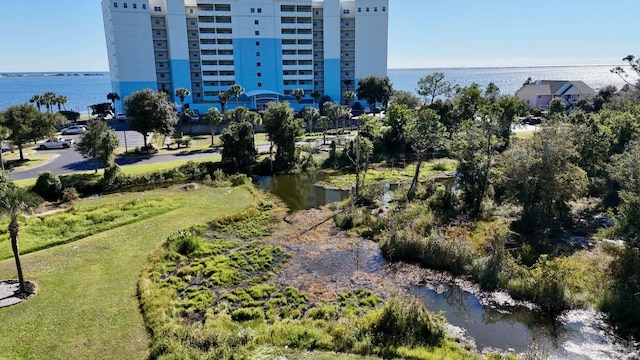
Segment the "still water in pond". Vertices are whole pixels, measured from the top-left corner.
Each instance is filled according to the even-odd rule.
[[[432,286],[405,284],[400,286],[409,286],[412,292],[421,298],[429,310],[436,312],[444,311],[449,324],[456,328],[461,329],[465,336],[474,339],[478,350],[506,351],[524,353],[530,345],[535,342],[554,359],[640,359],[640,353],[636,345],[626,343],[616,337],[606,322],[603,314],[593,310],[573,310],[558,319],[555,325],[539,316],[536,312],[525,306],[510,305],[509,307],[488,305],[482,298],[464,290],[455,284],[441,283]],[[259,187],[280,197],[289,207],[291,212],[312,208],[343,200],[350,194],[346,191],[324,189],[313,185],[324,178],[322,173],[303,173],[256,178],[256,182]],[[350,273],[337,264],[358,264],[357,271],[372,274],[377,274],[385,278],[387,265],[378,246],[363,246],[369,251],[363,251],[362,246],[357,247],[360,251],[352,249],[325,249],[317,264],[312,261],[305,261],[305,266],[313,268],[323,278],[336,276],[336,273]],[[443,182],[448,187],[453,186],[453,180],[449,179]],[[297,252],[302,250],[297,247],[310,246],[302,244],[291,249]],[[304,272],[302,268],[297,272]]]
[[[265,176],[256,178],[256,183],[259,188],[269,191],[283,200],[287,205],[291,212],[318,207],[331,203],[341,201],[345,199],[349,196],[349,192],[340,190],[322,188],[314,185],[318,181],[322,180],[326,176],[319,172],[312,173],[287,174],[271,176]]]
[[[558,318],[554,325],[551,321],[546,320],[525,306],[513,304],[507,307],[484,305],[479,297],[453,284],[438,284],[437,288],[420,286],[413,287],[414,294],[418,295],[432,312],[444,311],[448,322],[453,326],[464,329],[466,335],[473,338],[479,350],[495,349],[501,351],[514,351],[523,354],[534,341],[543,352],[549,354],[552,359],[640,359],[638,348],[617,338],[610,326],[606,323],[604,314],[591,310],[572,310]]]

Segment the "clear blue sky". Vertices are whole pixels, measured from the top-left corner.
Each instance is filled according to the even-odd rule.
[[[637,27],[637,20],[640,10],[640,0],[456,0],[390,0],[389,45],[389,68],[492,66],[570,65],[577,64],[615,64],[628,54],[640,55],[640,38]],[[0,6],[0,72],[41,71],[104,71],[108,69],[100,0],[2,0]]]

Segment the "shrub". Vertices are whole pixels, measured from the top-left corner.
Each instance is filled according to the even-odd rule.
[[[264,314],[261,308],[241,308],[232,312],[231,318],[236,321],[245,321],[257,319],[264,318]]]
[[[59,111],[60,114],[64,116],[69,120],[71,121],[75,121],[79,119],[80,117],[80,113],[75,111],[61,110],[63,111]]]
[[[181,231],[177,236],[177,240],[175,240],[175,249],[179,254],[184,255],[188,255],[194,252],[202,247],[203,241],[201,237],[195,235],[190,232],[186,231]]]
[[[62,184],[58,176],[52,172],[48,171],[39,174],[39,175],[33,189],[34,192],[39,195],[43,198],[48,201],[57,201],[62,194]]]
[[[219,182],[224,180],[225,179],[225,175],[223,171],[220,169],[215,169],[212,177],[214,181],[218,181]]]
[[[231,181],[232,186],[240,186],[251,182],[247,175],[243,174],[236,174],[229,177],[230,183]]]
[[[399,345],[412,346],[418,345],[437,346],[441,344],[445,337],[444,320],[441,316],[430,313],[422,303],[417,298],[403,299],[396,298],[390,300],[381,310],[375,313],[374,318],[371,323],[369,329],[375,344],[385,346],[395,346]]]
[[[64,202],[71,202],[79,199],[79,194],[77,190],[73,187],[68,187],[63,190],[62,194],[62,198]]]
[[[193,180],[201,180],[205,175],[201,170],[198,164],[192,161],[188,161],[188,162],[178,167],[178,171],[185,175],[188,179]]]

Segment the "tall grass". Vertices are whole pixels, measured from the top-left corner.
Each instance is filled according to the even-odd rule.
[[[20,233],[20,241],[21,253],[24,254],[75,241],[98,233],[153,217],[176,209],[186,204],[185,198],[174,198],[168,201],[158,197],[152,198],[138,197],[140,198],[120,203],[114,203],[91,206],[90,201],[73,205],[69,210],[48,215],[36,216],[24,219]],[[8,241],[1,241],[0,246],[0,260],[9,258],[13,255]],[[3,220],[0,224],[0,237],[8,238],[7,221]]]

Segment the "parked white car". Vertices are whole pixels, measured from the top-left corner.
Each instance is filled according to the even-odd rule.
[[[118,120],[126,120],[126,114],[122,113],[119,113],[114,117]]]
[[[70,148],[74,143],[73,139],[64,139],[61,137],[56,137],[58,138],[53,138],[42,141],[39,141],[37,144],[38,149],[42,149],[41,150],[45,149],[64,148]]]
[[[69,127],[68,127],[61,130],[61,134],[63,135],[74,134],[79,134],[84,132],[87,131],[86,127],[82,125],[74,125]]]

